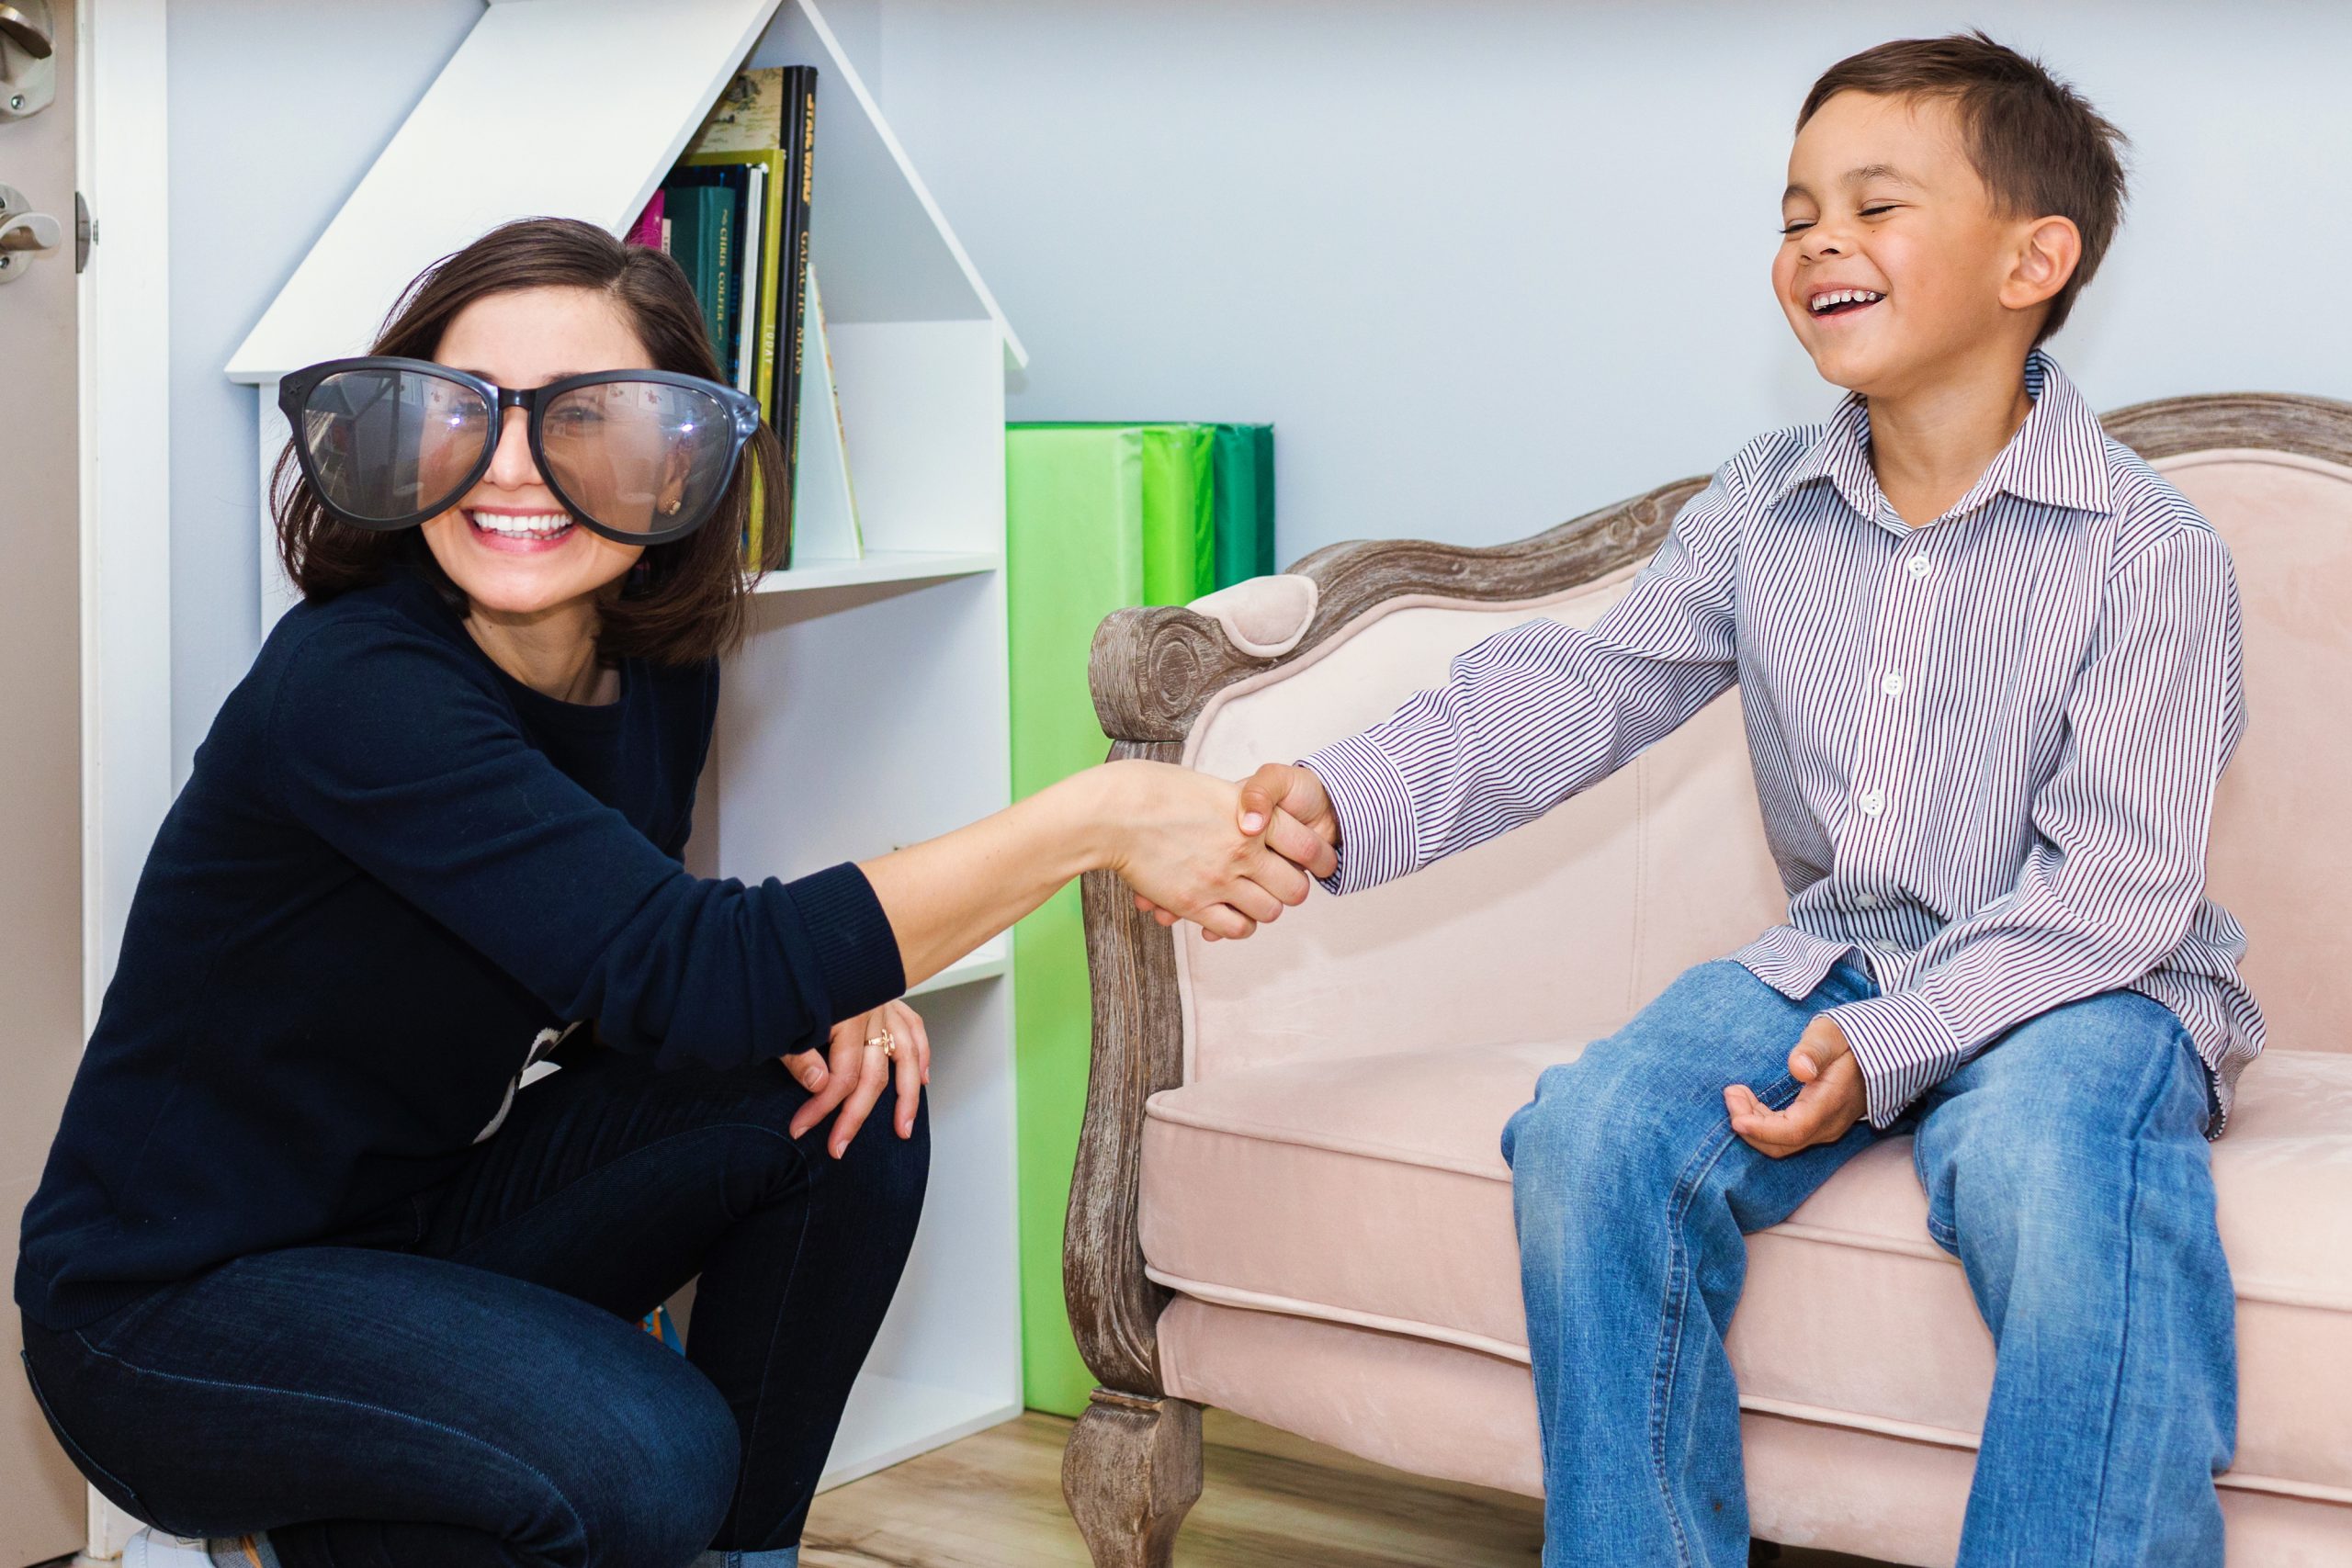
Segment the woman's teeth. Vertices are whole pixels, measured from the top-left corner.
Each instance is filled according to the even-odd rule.
[[[508,537],[543,539],[555,537],[568,531],[573,525],[569,513],[554,513],[536,514],[505,514],[476,512],[469,514],[474,526],[483,531]]]

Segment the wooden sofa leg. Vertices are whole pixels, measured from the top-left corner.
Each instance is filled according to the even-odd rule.
[[[1174,1398],[1131,1395],[1098,1387],[1088,1410],[1080,1417],[1067,1443],[1062,1472],[1065,1498],[1097,1568],[1169,1568],[1178,1528],[1204,1488],[1201,1406]]]

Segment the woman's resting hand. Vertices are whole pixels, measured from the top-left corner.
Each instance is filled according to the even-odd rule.
[[[930,1077],[930,1042],[922,1018],[903,1000],[892,1000],[882,1007],[833,1025],[826,1052],[811,1050],[781,1058],[787,1068],[813,1097],[795,1114],[788,1131],[796,1139],[840,1108],[828,1141],[829,1153],[840,1158],[876,1102],[895,1080],[898,1097],[894,1130],[902,1140],[911,1135],[922,1093]],[[887,1032],[895,1052],[887,1055],[882,1042]]]

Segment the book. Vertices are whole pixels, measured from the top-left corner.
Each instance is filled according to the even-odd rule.
[[[1213,426],[1215,586],[1220,589],[1253,577],[1273,574],[1276,570],[1272,425],[1222,423]]]
[[[820,290],[813,267],[805,277],[806,316],[804,336],[810,347],[800,394],[805,410],[799,426],[792,513],[796,558],[853,561],[863,558],[863,541],[841,407],[825,327]]]
[[[734,383],[739,391],[752,392],[758,363],[759,325],[762,303],[763,233],[768,171],[763,165],[752,164],[746,168],[747,183],[742,208],[742,238],[737,271],[738,326],[736,333]]]
[[[813,183],[815,67],[795,66],[745,70],[729,81],[667,183],[674,186],[721,182],[741,193],[745,211],[736,239],[744,264],[756,253],[757,270],[743,265],[737,292],[753,319],[736,318],[728,371],[733,383],[755,395],[785,453],[786,505],[797,503],[808,239],[808,215]],[[763,494],[755,489],[752,525],[742,542],[748,561],[763,559]],[[797,551],[789,511],[778,564],[787,567]]]
[[[786,101],[785,67],[761,67],[739,72],[723,89],[688,145],[689,153],[767,151],[782,147]]]
[[[781,75],[781,147],[786,154],[787,173],[780,206],[780,276],[786,287],[777,301],[776,319],[781,335],[774,371],[772,402],[782,417],[775,426],[786,452],[787,493],[796,494],[802,380],[807,340],[807,285],[812,275],[809,241],[818,72],[814,66],[784,67]]]
[[[686,213],[698,232],[687,242],[688,253],[678,257],[703,306],[720,380],[732,385],[736,380],[738,328],[743,301],[741,268],[749,185],[747,171],[739,164],[713,167],[679,164],[662,183],[670,210]],[[705,223],[713,225],[707,242],[700,229]]]
[[[774,398],[783,217],[783,185],[789,176],[781,150],[689,152],[673,171],[670,183],[682,186],[706,181],[741,182],[748,204],[756,180],[758,212],[747,218],[740,259],[748,264],[756,256],[756,266],[738,269],[741,296],[752,302],[748,313],[751,361],[746,378],[740,358],[747,341],[744,316],[739,313],[737,335],[729,348],[739,363],[729,365],[729,382],[757,396],[767,423],[780,431]]]
[[[642,247],[666,250],[664,236],[666,232],[665,204],[665,192],[657,187],[635,221],[623,237],[625,243]]]
[[[729,274],[734,258],[733,229],[736,203],[736,193],[720,183],[677,182],[674,177],[667,188],[669,211],[673,217],[672,253],[684,272],[700,305],[714,354],[723,376],[728,375],[731,344],[729,309],[733,293]]]

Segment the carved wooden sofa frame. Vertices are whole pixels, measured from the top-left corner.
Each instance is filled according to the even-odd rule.
[[[1083,1358],[1100,1384],[1069,1439],[1063,1471],[1066,1499],[1099,1568],[1159,1568],[1171,1561],[1174,1535],[1203,1487],[1201,1407],[1164,1393],[1155,1325],[1172,1293],[1148,1278],[1137,1226],[1145,1100],[1182,1082],[1183,1046],[1174,935],[1137,911],[1114,874],[1086,875],[1081,891],[1091,977],[1093,1032],[1091,1074],[1067,1222],[1064,1270],[1069,1312]],[[1114,757],[1177,761],[1194,723],[1213,697],[1231,684],[1301,659],[1379,604],[1408,594],[1493,604],[1537,599],[1571,590],[1654,553],[1680,509],[1707,481],[1690,477],[1509,544],[1478,548],[1413,540],[1346,542],[1312,553],[1290,570],[1316,582],[1320,599],[1302,637],[1279,656],[1259,657],[1236,647],[1217,620],[1183,607],[1126,609],[1105,619],[1092,645],[1090,677],[1096,708]],[[2229,394],[2165,400],[2132,406],[2102,417],[2109,433],[2149,459],[2221,448],[2268,448],[2352,465],[2352,407],[2323,399],[2271,394]]]

